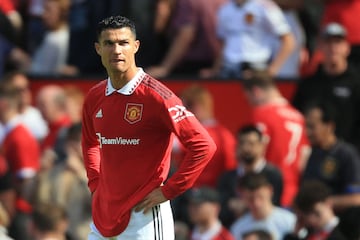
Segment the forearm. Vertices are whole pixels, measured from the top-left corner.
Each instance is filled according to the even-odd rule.
[[[276,74],[291,54],[294,49],[295,45],[295,41],[293,35],[294,34],[289,33],[287,34],[286,34],[281,37],[281,41],[280,48],[278,52],[269,66],[269,71],[271,74],[276,75]]]
[[[348,194],[332,196],[331,199],[331,201],[333,205],[335,210],[340,209],[341,209],[353,206],[360,206],[360,193],[356,193],[352,194]]]
[[[167,69],[169,71],[170,71],[174,68],[176,64],[180,62],[183,57],[188,49],[194,37],[194,32],[195,30],[193,26],[189,25],[190,26],[185,26],[180,29],[178,35],[174,38],[174,42],[171,44],[170,48],[161,65]]]

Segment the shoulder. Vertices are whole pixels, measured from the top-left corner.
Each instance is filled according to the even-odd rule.
[[[165,100],[167,100],[171,98],[176,96],[169,88],[159,81],[147,74],[146,74],[140,85],[145,88],[149,90],[150,92],[151,93],[160,97]]]
[[[86,95],[86,99],[93,98],[98,98],[100,94],[105,95],[105,91],[107,82],[106,78],[105,80],[103,80],[92,87],[90,89]]]

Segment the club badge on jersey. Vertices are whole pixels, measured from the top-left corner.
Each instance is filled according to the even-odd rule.
[[[133,124],[140,121],[142,117],[143,105],[144,104],[131,103],[127,103],[125,112],[124,117],[124,118],[128,123]]]

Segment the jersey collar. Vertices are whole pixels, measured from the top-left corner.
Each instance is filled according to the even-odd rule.
[[[139,68],[138,72],[136,74],[126,85],[119,89],[118,90],[113,87],[110,80],[110,77],[108,77],[107,81],[107,85],[105,93],[105,96],[109,96],[110,95],[114,92],[117,92],[124,95],[130,95],[134,92],[137,87],[141,82],[145,74],[145,73],[142,68]]]

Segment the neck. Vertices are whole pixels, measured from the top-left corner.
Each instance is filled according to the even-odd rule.
[[[210,220],[202,222],[201,223],[197,225],[197,227],[200,233],[203,233],[207,231],[217,224],[218,222],[218,220],[216,219],[210,219]]]
[[[270,203],[265,206],[263,211],[258,213],[259,214],[253,214],[253,217],[257,220],[262,220],[268,217],[271,213],[273,209],[273,205]]]
[[[131,80],[133,79],[138,71],[138,67],[134,66],[130,68],[125,72],[110,72],[109,75],[110,79],[112,84],[115,89],[120,89],[124,86]]]
[[[264,95],[262,99],[260,99],[259,104],[260,105],[269,103],[274,102],[278,100],[282,99],[282,95],[280,93],[278,89],[274,88],[269,88],[271,89],[266,90]]]
[[[17,116],[17,112],[12,111],[10,112],[4,113],[2,117],[1,115],[1,121],[5,126],[8,123]]]
[[[326,73],[332,76],[340,75],[341,74],[345,72],[348,66],[348,65],[347,61],[332,61],[334,62],[324,63],[324,69]]]
[[[325,141],[320,144],[320,146],[322,149],[326,149],[327,150],[333,147],[336,143],[337,139],[335,135],[333,134],[331,135],[328,137],[327,137]]]
[[[48,233],[44,233],[38,234],[38,235],[36,239],[43,240],[64,240],[66,239],[63,235],[55,233],[50,232]]]

